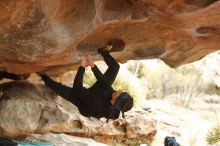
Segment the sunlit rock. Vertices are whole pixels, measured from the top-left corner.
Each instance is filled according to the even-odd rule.
[[[2,70],[18,74],[31,73],[40,71],[54,67],[73,64],[68,70],[72,69],[74,70],[82,55],[92,54],[96,60],[101,59],[97,52],[97,48],[103,46],[109,38],[115,38],[123,39],[127,45],[124,50],[113,54],[119,62],[125,62],[132,59],[160,58],[172,67],[174,67],[197,60],[209,53],[218,50],[220,45],[220,38],[219,34],[220,24],[220,16],[219,12],[220,2],[216,0],[199,0],[195,1],[183,0],[179,1],[161,0],[156,0],[152,1],[146,0],[76,0],[62,0],[50,1],[40,0],[36,1],[32,0],[9,0],[11,1],[3,0],[0,4],[0,70]]]
[[[66,133],[90,137],[93,136],[103,136],[106,138],[110,138],[114,137],[118,138],[139,139],[146,139],[151,143],[157,131],[156,128],[156,120],[152,119],[151,118],[149,113],[144,111],[132,111],[125,114],[127,118],[123,119],[111,120],[107,123],[105,118],[100,119],[93,118],[91,117],[87,118],[80,115],[76,107],[72,104],[60,97],[53,98],[52,93],[49,89],[42,85],[35,85],[30,83],[26,81],[19,81],[6,83],[0,85],[1,92],[0,103],[0,127],[1,131],[0,135],[9,136],[13,137],[18,136],[36,133],[48,133],[52,132],[61,133]]]

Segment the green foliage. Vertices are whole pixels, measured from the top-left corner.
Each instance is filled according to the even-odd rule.
[[[139,61],[130,61],[127,63],[127,67],[128,71],[129,71],[134,74],[135,77],[139,78],[146,77],[150,71],[149,67],[148,69],[147,67],[143,62]]]
[[[138,78],[142,78],[148,75],[149,71],[150,70],[146,67],[147,66],[142,63],[140,63],[139,66],[138,73],[137,71],[137,76]]]
[[[190,74],[194,74],[195,76],[195,74],[199,75],[202,73],[194,66],[196,65],[191,64],[187,64],[182,66],[181,66],[176,69],[177,73],[180,73],[184,75]]]
[[[201,84],[198,89],[198,92],[203,92],[203,93],[211,95],[214,94],[220,95],[220,90],[216,88],[216,84],[215,83],[210,81],[211,82]]]
[[[99,142],[105,143],[112,146],[140,146],[141,144],[145,144],[146,146],[150,146],[150,145],[147,139],[146,138],[142,139],[131,139],[118,137],[106,138],[104,136],[104,140],[102,136],[93,136],[95,137],[91,137],[96,141],[100,141]]]
[[[172,77],[173,76],[171,72],[169,72],[162,74],[158,74],[157,78],[154,77],[150,80],[152,80],[149,85],[148,88],[150,92],[151,95],[154,95],[152,96],[159,99],[163,99],[166,96],[172,92],[172,86],[173,82]]]
[[[83,79],[83,82],[86,87],[90,87],[97,81],[93,73],[90,69],[86,69]]]
[[[146,139],[141,140],[137,140],[133,139],[134,140],[123,138],[125,139],[115,139],[114,141],[117,143],[122,144],[128,146],[140,146],[140,144],[146,144],[147,146],[151,146],[150,145]]]
[[[213,128],[210,130],[209,131],[207,136],[207,140],[208,144],[211,144],[212,145],[217,143],[220,142],[220,127],[218,124],[217,126]]]
[[[201,71],[195,67],[196,66],[192,64],[184,65],[180,67],[175,70],[170,68],[162,62],[158,61],[159,60],[155,60],[148,66],[149,61],[148,63],[143,62],[131,61],[127,66],[130,71],[137,77],[140,79],[146,92],[146,98],[149,99],[155,98],[162,99],[170,95],[174,95],[176,101],[180,106],[187,107],[189,106],[191,101],[193,97],[194,96],[198,95],[198,90],[201,77]]]
[[[126,64],[128,71],[129,71],[134,74],[135,74],[136,71],[139,63],[136,61],[128,61]]]

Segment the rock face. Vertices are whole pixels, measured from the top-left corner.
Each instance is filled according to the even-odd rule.
[[[124,50],[113,54],[119,61],[123,62],[132,59],[160,58],[173,67],[197,60],[209,53],[219,49],[220,43],[220,14],[219,12],[220,2],[216,0],[198,0],[194,1],[186,0],[156,0],[152,1],[148,0],[59,0],[53,1],[37,0],[0,0],[0,70],[2,70],[18,74],[30,73],[48,69],[52,67],[78,63],[81,55],[92,54],[97,60],[101,57],[96,53],[97,47],[102,47],[109,38],[119,38],[125,40],[126,46]]]
[[[118,137],[116,138],[140,139],[147,139],[151,143],[156,133],[156,120],[151,119],[149,113],[142,111],[133,111],[126,113],[126,119],[110,120],[107,124],[105,119],[86,118],[80,115],[76,107],[70,103],[61,98],[56,98],[55,102],[51,98],[52,93],[47,90],[50,90],[41,85],[35,85],[30,83],[26,81],[17,81],[15,82],[11,82],[0,85],[0,91],[1,95],[0,100],[0,135],[8,136],[13,137],[37,133],[41,134],[53,132],[56,133],[68,133],[73,135],[77,135],[89,137],[98,136],[103,136],[107,138]]]
[[[46,134],[42,135],[38,134],[33,134],[29,136],[25,139],[27,140],[31,140],[32,141],[37,140],[37,141],[41,140],[42,141],[46,141],[52,144],[54,145],[52,146],[107,146],[107,145],[99,143],[91,139],[84,138],[71,136],[64,134]]]

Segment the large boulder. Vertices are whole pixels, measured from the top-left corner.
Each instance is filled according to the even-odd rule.
[[[76,64],[70,69],[74,69],[79,60],[82,55],[91,54],[98,60],[100,57],[97,53],[97,48],[103,46],[108,39],[113,38],[119,38],[125,40],[126,46],[124,50],[113,54],[119,61],[123,62],[133,59],[162,58],[170,66],[174,67],[197,60],[209,53],[218,50],[220,45],[220,16],[219,12],[220,2],[216,0],[198,0],[194,1],[184,0],[156,0],[152,1],[148,0],[59,0],[53,1],[37,0],[0,0],[0,15],[0,70],[18,74],[30,73],[65,65]]]
[[[0,134],[5,136],[14,137],[36,133],[42,134],[47,133],[53,132],[58,133],[68,133],[74,135],[79,135],[88,137],[97,136],[103,136],[107,138],[110,138],[114,137],[118,138],[139,139],[146,139],[151,143],[156,133],[156,120],[152,119],[149,113],[145,111],[136,111],[134,110],[126,113],[126,118],[124,119],[111,120],[107,123],[105,118],[100,119],[92,118],[93,117],[88,118],[81,116],[76,107],[72,104],[60,97],[52,98],[52,92],[42,84],[35,85],[26,81],[17,81],[15,82],[11,82],[5,83],[0,85],[0,91],[1,95],[0,100]]]
[[[64,134],[55,134],[49,133],[47,134],[42,134],[44,135],[38,134],[32,134],[27,136],[24,140],[27,141],[45,141],[50,143],[54,145],[52,146],[108,146],[105,144],[99,143],[94,140],[90,138],[87,138],[72,136]]]

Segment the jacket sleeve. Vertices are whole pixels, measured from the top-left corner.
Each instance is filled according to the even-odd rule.
[[[98,68],[96,65],[93,67],[92,66],[92,70],[96,78],[100,85],[101,84],[104,88],[111,89],[113,88],[111,86],[108,82],[108,81]]]
[[[76,74],[73,85],[73,88],[79,88],[83,87],[83,76],[85,72],[85,68],[81,66],[80,66]]]

